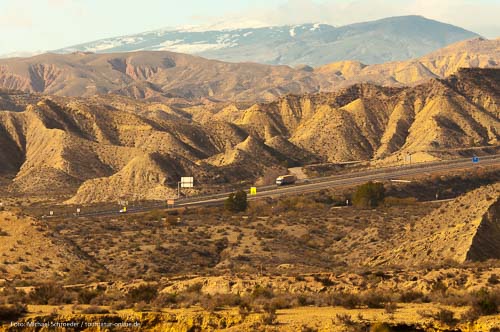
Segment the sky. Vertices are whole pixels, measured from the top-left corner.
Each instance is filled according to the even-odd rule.
[[[459,26],[490,38],[500,37],[500,25],[498,17],[500,10],[500,0],[306,0],[142,0],[138,1],[122,0],[0,0],[0,54],[47,51],[104,38],[126,35],[164,28],[198,25],[211,25],[227,27],[231,24],[244,25],[274,25],[308,23],[326,23],[338,26],[353,23],[400,15],[418,15]]]

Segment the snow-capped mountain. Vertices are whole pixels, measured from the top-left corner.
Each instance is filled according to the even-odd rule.
[[[105,39],[73,46],[54,51],[60,53],[69,53],[77,51],[101,53],[126,52],[143,50],[156,51],[171,51],[198,55],[208,58],[232,62],[255,62],[269,64],[282,64],[291,65],[304,64],[315,66],[342,60],[357,60],[367,64],[415,58],[458,41],[475,37],[479,35],[458,27],[417,16],[403,16],[337,27],[326,24],[313,23],[309,24],[278,26],[263,26],[258,22],[241,22],[240,26],[247,24],[253,27],[229,27],[220,24],[209,27],[186,27],[175,29],[164,29],[126,36]]]

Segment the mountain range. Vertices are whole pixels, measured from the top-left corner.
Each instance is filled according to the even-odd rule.
[[[276,65],[301,65],[318,66],[338,61],[353,60],[369,64],[399,61],[416,58],[453,43],[467,39],[480,37],[477,34],[452,25],[446,24],[419,16],[401,16],[337,27],[331,25],[315,23],[308,24],[247,28],[232,28],[218,29],[214,27],[205,29],[195,28],[165,29],[118,37],[99,40],[55,50],[56,53],[71,53],[76,51],[102,53],[149,51],[170,51],[198,55],[207,58],[230,62],[253,62]]]
[[[174,194],[179,176],[193,175],[199,183],[216,185],[241,181],[256,181],[270,172],[284,172],[286,166],[326,162],[365,160],[399,160],[408,153],[422,159],[430,160],[469,149],[498,147],[500,132],[500,69],[475,69],[462,69],[447,79],[433,79],[413,87],[385,87],[367,83],[355,84],[334,92],[283,96],[272,102],[255,104],[244,108],[231,104],[221,109],[212,109],[201,106],[172,107],[160,102],[134,99],[117,95],[82,97],[47,96],[0,90],[0,174],[10,179],[9,189],[15,192],[43,195],[65,195],[70,203],[81,203],[111,201],[124,198],[131,200],[161,199]]]
[[[146,51],[127,53],[117,53],[99,54],[81,52],[69,54],[44,54],[28,58],[0,59],[0,88],[36,93],[65,96],[92,96],[96,94],[117,94],[135,98],[170,102],[182,100],[241,101],[270,101],[289,93],[296,94],[326,92],[333,91],[357,83],[368,82],[386,86],[401,86],[421,83],[432,78],[444,78],[465,67],[497,68],[500,62],[500,39],[492,40],[476,38],[451,45],[417,59],[373,65],[368,65],[352,60],[333,63],[315,68],[307,66],[293,68],[288,66],[275,66],[252,63],[233,63],[210,60],[196,56],[163,51],[159,52]]]

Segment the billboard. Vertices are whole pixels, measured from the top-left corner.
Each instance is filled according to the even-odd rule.
[[[181,187],[182,188],[192,188],[194,185],[194,178],[192,177],[181,177],[181,183],[180,181]]]

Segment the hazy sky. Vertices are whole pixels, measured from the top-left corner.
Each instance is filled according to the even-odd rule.
[[[376,19],[391,16],[415,14],[460,26],[491,38],[500,37],[500,26],[498,18],[500,11],[500,0],[313,0],[253,0],[249,1],[233,0],[143,0],[138,1],[118,0],[0,0],[0,55],[5,53],[56,49],[98,39],[136,33],[167,27],[191,25],[205,25],[228,21],[241,24],[246,21],[257,21],[272,25],[317,22],[339,25]]]

